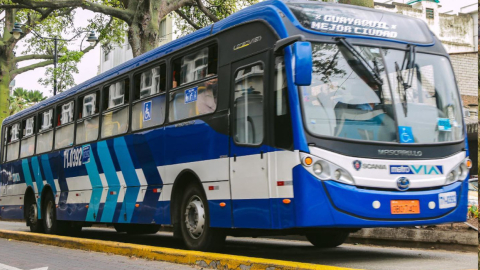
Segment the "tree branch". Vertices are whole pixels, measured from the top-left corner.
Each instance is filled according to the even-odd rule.
[[[208,18],[214,22],[218,22],[219,20],[216,16],[211,13],[203,4],[202,0],[196,0],[198,7]]]
[[[17,57],[15,57],[14,61],[17,63],[23,61],[29,60],[42,59],[47,59],[51,60],[55,57],[52,55],[47,55],[34,54],[30,55],[26,55]]]
[[[53,60],[48,60],[46,61],[45,61],[37,63],[24,67],[15,69],[9,72],[12,77],[28,71],[33,70],[37,68],[44,67],[53,64]]]
[[[56,9],[67,8],[80,7],[94,12],[101,13],[115,17],[124,21],[128,24],[132,23],[134,13],[129,10],[113,7],[108,6],[100,4],[89,2],[85,0],[51,0],[47,1],[23,0],[13,0],[14,3],[25,6],[32,9],[39,8],[47,8]],[[0,4],[0,8],[2,7]]]
[[[179,10],[175,10],[176,13],[183,19],[194,28],[197,30],[201,29],[201,27],[199,26],[187,17],[183,12]]]

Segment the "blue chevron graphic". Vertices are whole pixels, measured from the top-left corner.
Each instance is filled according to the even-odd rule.
[[[113,218],[115,213],[119,193],[120,189],[120,183],[113,162],[108,146],[106,141],[102,141],[97,143],[97,153],[100,159],[100,162],[106,177],[109,189],[107,197],[102,214],[101,222],[113,222]]]

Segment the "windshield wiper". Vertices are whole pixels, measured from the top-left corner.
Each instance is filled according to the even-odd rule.
[[[398,87],[399,96],[401,97],[402,105],[404,111],[405,117],[407,117],[408,109],[407,90],[412,87],[416,57],[416,53],[415,46],[409,44],[408,47],[409,51],[405,54],[402,65],[401,69],[395,60],[395,68],[397,76],[397,82],[402,87]],[[403,79],[402,71],[406,69],[408,70],[407,76],[407,80]],[[401,91],[402,88],[403,94]]]
[[[361,53],[357,51],[353,45],[344,38],[336,38],[337,43],[340,44],[349,51],[351,55],[353,55],[360,64],[362,69],[360,70],[352,65],[349,60],[351,59],[342,52],[347,62],[352,68],[358,76],[363,77],[363,75],[368,75],[369,79],[379,86],[383,86],[383,81],[380,74],[378,67],[372,67],[367,60],[363,57]],[[367,74],[363,74],[363,72],[367,72]]]

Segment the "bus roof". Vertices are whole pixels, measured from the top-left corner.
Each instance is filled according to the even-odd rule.
[[[288,36],[287,31],[277,11],[283,12],[296,27],[301,27],[298,21],[286,4],[299,3],[316,3],[312,1],[272,0],[268,0],[248,7],[239,11],[220,21],[185,36],[177,39],[130,60],[90,79],[64,92],[58,94],[15,114],[4,119],[3,125],[7,125],[19,120],[29,114],[46,108],[61,100],[66,99],[79,93],[93,88],[120,75],[127,73],[141,65],[149,63],[175,51],[190,45],[233,26],[249,21],[261,19],[269,22],[276,31],[280,38],[284,38]],[[388,12],[375,10],[375,12],[408,18],[412,17],[395,14]],[[334,5],[340,8],[339,4],[321,2],[322,5]],[[399,42],[398,40],[379,38],[377,39],[384,40]],[[357,9],[372,10],[372,9],[360,7],[354,7]],[[425,24],[421,20],[417,19],[418,22]],[[375,36],[370,38],[376,39]]]

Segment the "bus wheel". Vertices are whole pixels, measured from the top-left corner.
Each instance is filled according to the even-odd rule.
[[[62,234],[66,232],[65,224],[57,220],[56,215],[56,206],[54,198],[52,194],[51,193],[47,193],[44,201],[43,214],[44,215],[43,222],[45,233],[50,234]]]
[[[212,228],[209,226],[210,222],[209,217],[208,202],[202,189],[197,185],[190,185],[184,194],[180,209],[181,222],[180,223],[182,234],[184,242],[189,249],[204,251],[214,251],[223,246],[226,236],[223,232],[218,229]]]
[[[306,234],[306,237],[315,247],[320,248],[331,248],[339,246],[344,243],[349,235],[349,232],[322,232],[320,233],[314,233]]]
[[[28,226],[29,226],[31,232],[40,233],[44,232],[42,220],[38,220],[38,210],[37,205],[35,201],[35,197],[28,199],[25,206],[26,212],[27,227]]]

